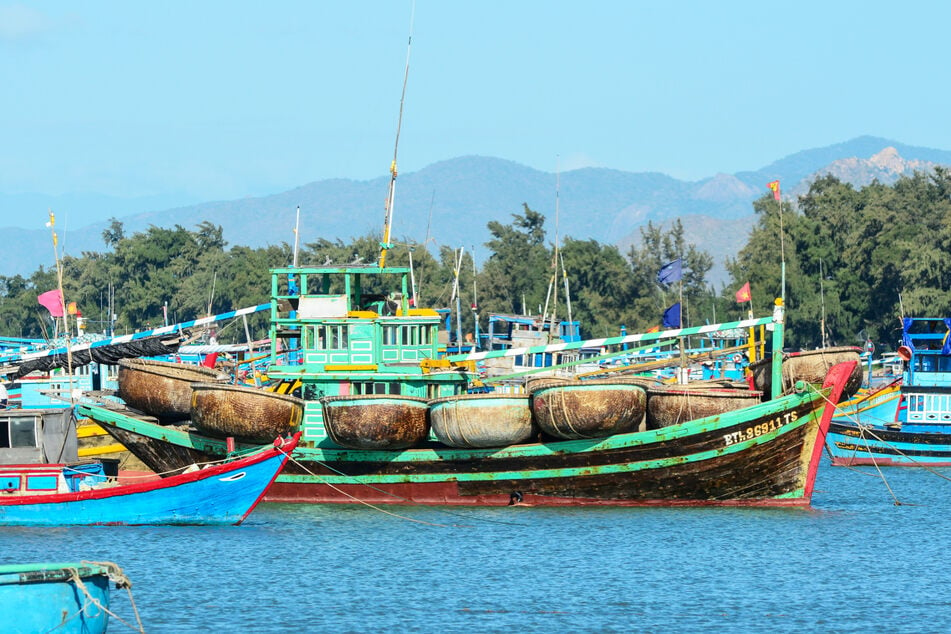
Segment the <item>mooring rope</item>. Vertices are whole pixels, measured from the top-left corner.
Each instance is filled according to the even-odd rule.
[[[93,597],[82,580],[76,568],[68,568],[72,580],[85,596],[88,601],[77,614],[82,613],[90,603],[132,630],[144,634],[145,631],[131,592],[131,582],[116,564],[109,562],[102,562],[84,561],[80,563],[106,567],[108,579],[114,583],[119,588],[124,587],[128,593],[138,627],[134,626],[126,621],[103,605],[100,601]]]
[[[881,480],[892,497],[895,506],[906,505],[898,499],[883,472],[874,455],[868,443],[868,439],[865,435],[866,426],[856,423],[861,431],[862,429],[862,438],[865,444],[873,465],[878,473]],[[821,393],[821,399],[833,407],[838,406],[826,395]],[[826,436],[822,439],[831,458],[831,451],[828,446],[828,442]],[[809,383],[809,388],[816,392],[821,392],[813,385]],[[887,445],[888,443],[878,438],[879,441]],[[851,416],[847,415],[846,416],[851,419]],[[901,454],[900,450],[895,449]]]

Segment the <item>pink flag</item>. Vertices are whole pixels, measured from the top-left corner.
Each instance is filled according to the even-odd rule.
[[[45,307],[49,310],[52,317],[63,317],[62,297],[59,290],[50,290],[39,295],[38,300],[39,304]]]

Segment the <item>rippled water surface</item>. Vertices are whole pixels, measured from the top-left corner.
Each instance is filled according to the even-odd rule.
[[[88,560],[117,562],[133,582],[131,601],[125,591],[113,591],[112,608],[120,618],[133,623],[135,605],[147,632],[249,631],[276,632],[648,631],[652,632],[735,631],[938,632],[951,630],[951,601],[942,590],[950,580],[951,470],[892,469],[883,472],[900,506],[873,469],[859,471],[822,465],[812,509],[558,509],[523,507],[468,509],[405,507],[374,508],[264,504],[240,527],[121,527],[0,529],[2,563]],[[131,631],[120,622],[112,620],[109,632]]]

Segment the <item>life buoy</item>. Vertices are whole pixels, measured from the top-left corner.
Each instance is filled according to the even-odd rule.
[[[742,355],[738,354],[734,354],[736,355],[733,355],[732,360],[735,364],[739,364],[741,363],[743,359]]]

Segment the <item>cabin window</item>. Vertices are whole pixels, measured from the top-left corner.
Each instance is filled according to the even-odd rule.
[[[13,448],[18,447],[36,447],[35,417],[26,417],[10,418],[0,422],[0,446]]]
[[[351,384],[351,394],[365,395],[374,394],[385,394],[400,395],[400,384],[397,382],[355,382]]]
[[[398,339],[397,333],[398,327],[393,325],[383,326],[383,345],[388,346],[393,346],[397,345]]]
[[[344,325],[319,325],[314,327],[313,336],[312,349],[319,350],[338,350],[347,349],[348,345],[348,327]]]

